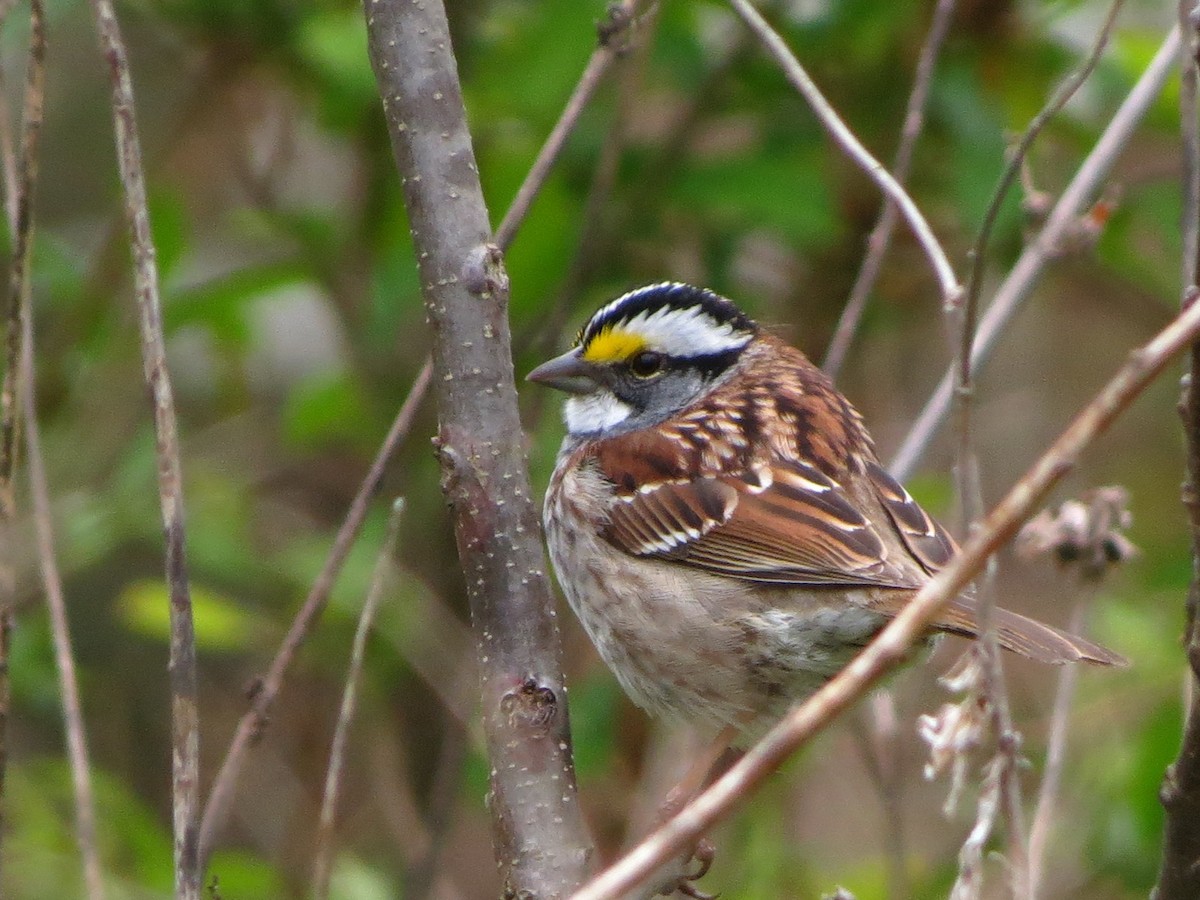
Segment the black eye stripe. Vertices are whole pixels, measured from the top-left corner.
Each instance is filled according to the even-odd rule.
[[[708,379],[714,378],[732,366],[744,348],[736,348],[727,351],[689,358],[680,362],[697,369]]]
[[[625,363],[634,375],[645,378],[654,373],[671,370],[676,371],[691,369],[697,371],[706,379],[711,380],[726,371],[735,363],[743,348],[735,348],[724,352],[688,357],[669,356],[651,351],[637,354]],[[644,355],[657,357],[657,366],[652,370],[638,372],[637,360]]]

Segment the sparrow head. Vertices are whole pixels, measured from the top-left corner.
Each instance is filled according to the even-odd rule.
[[[758,325],[726,299],[706,289],[679,283],[662,283],[633,290],[599,309],[582,329],[572,350],[533,369],[528,380],[562,390],[570,395],[563,409],[569,435],[583,437],[612,436],[652,425],[665,420],[708,392],[737,362],[744,349],[758,334]]]

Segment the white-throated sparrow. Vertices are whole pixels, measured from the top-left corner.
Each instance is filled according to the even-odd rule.
[[[716,726],[755,727],[819,688],[848,662],[956,551],[949,536],[880,465],[860,415],[825,375],[800,352],[767,333],[729,301],[705,289],[669,282],[638,289],[608,304],[591,317],[571,351],[534,369],[528,379],[568,392],[564,416],[568,429],[546,497],[544,517],[551,557],[565,594],[596,647],[633,700],[649,711]],[[1001,646],[1041,662],[1119,663],[1121,658],[1092,642],[1005,610],[995,610],[994,623]],[[972,601],[959,597],[933,626],[933,631],[975,635]]]

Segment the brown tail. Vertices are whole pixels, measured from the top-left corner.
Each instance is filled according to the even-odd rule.
[[[1128,660],[1101,646],[1081,637],[1060,631],[1048,625],[1007,610],[996,608],[993,614],[993,621],[999,643],[1003,648],[1042,663],[1061,664],[1080,661],[1107,666],[1128,666]],[[957,599],[947,609],[942,619],[936,622],[934,627],[941,631],[973,638],[977,633],[974,604]]]

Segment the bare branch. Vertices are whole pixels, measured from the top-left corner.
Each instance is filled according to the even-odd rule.
[[[598,43],[560,116],[543,145],[494,235],[493,242],[502,251],[507,251],[515,235],[584,110],[615,59],[627,50],[626,41],[630,30],[635,27],[635,0],[622,0],[609,4],[604,21],[598,26]]]
[[[1151,341],[1131,354],[1128,360],[984,520],[949,564],[917,592],[913,599],[851,663],[809,699],[790,712],[730,770],[691,804],[574,896],[574,900],[597,900],[620,897],[637,885],[662,862],[683,851],[757,787],[795,750],[803,745],[905,658],[909,650],[925,633],[929,623],[963,589],[1069,471],[1082,453],[1200,332],[1200,303],[1188,308]]]
[[[260,738],[289,666],[327,604],[335,582],[365,520],[371,501],[378,489],[389,462],[410,431],[414,418],[430,382],[432,363],[428,359],[417,376],[351,505],[323,565],[300,610],[295,617],[265,676],[255,684],[249,709],[243,715],[209,794],[200,829],[200,859],[205,867],[210,858],[215,840],[228,815],[246,752]]]
[[[170,597],[170,646],[168,667],[172,698],[172,718],[175,893],[184,900],[199,900],[201,875],[198,859],[199,791],[199,731],[196,684],[196,647],[185,548],[184,502],[176,416],[172,389],[166,362],[155,250],[150,225],[128,57],[111,0],[92,0],[96,30],[112,83],[112,107],[119,168],[130,235],[141,338],[144,374],[152,401],[158,463],[158,477],[165,546],[165,575]]]
[[[944,251],[922,214],[900,184],[866,149],[836,113],[783,40],[758,12],[749,0],[730,0],[731,4],[783,70],[788,80],[809,104],[820,122],[851,159],[875,182],[889,199],[897,205],[931,263],[938,281],[944,304],[950,306],[960,302],[962,289]]]
[[[1024,249],[981,320],[971,352],[971,370],[977,373],[988,359],[998,338],[1033,288],[1045,267],[1057,254],[1060,245],[1128,142],[1132,133],[1155,99],[1173,68],[1180,45],[1180,29],[1174,28],[1166,37],[1153,59],[1117,111],[1097,143],[1055,205],[1037,238]],[[912,427],[889,467],[892,475],[902,482],[911,476],[921,456],[943,424],[952,404],[955,373],[952,365]]]
[[[95,799],[91,780],[89,756],[62,580],[56,560],[50,499],[36,413],[32,318],[26,318],[23,383],[24,426],[32,511],[35,526],[38,556],[49,615],[56,667],[58,673],[68,757],[72,776],[76,822],[76,836],[82,858],[86,896],[91,900],[103,900],[105,893],[102,867],[97,840]]]
[[[332,742],[319,818],[313,868],[312,893],[317,900],[328,898],[334,851],[334,820],[337,809],[346,746],[357,703],[357,690],[365,659],[367,639],[383,596],[389,573],[393,567],[400,520],[404,505],[403,499],[397,499],[393,505],[386,536],[378,556],[365,602],[361,611],[353,642],[351,656]]]
[[[858,328],[868,298],[878,278],[898,219],[898,207],[886,194],[883,209],[867,240],[868,252],[861,265],[838,323],[821,367],[835,381]],[[913,86],[908,99],[900,140],[891,170],[896,183],[903,187],[908,176],[916,143],[923,128],[924,116],[936,61],[953,17],[956,0],[938,0],[925,40],[920,51]]]
[[[10,223],[14,246],[5,302],[5,336],[3,381],[0,385],[0,803],[7,799],[8,725],[11,707],[11,685],[8,672],[11,636],[15,621],[15,574],[11,551],[13,542],[9,533],[16,514],[14,483],[20,406],[24,403],[24,359],[26,354],[27,324],[30,319],[30,275],[34,228],[34,207],[44,95],[45,18],[42,0],[32,0],[30,15],[31,30],[24,100],[20,154],[15,163],[16,179],[5,182],[6,207],[15,211]],[[0,805],[0,826],[3,822],[6,805]],[[9,8],[0,10],[6,16]]]
[[[102,869],[96,837],[96,814],[84,725],[64,594],[55,554],[50,500],[36,412],[36,375],[34,361],[34,339],[29,276],[34,220],[32,205],[21,198],[32,200],[38,168],[38,148],[44,98],[45,22],[42,0],[31,0],[31,45],[23,122],[24,130],[19,168],[13,145],[7,104],[0,103],[0,173],[4,186],[4,206],[9,228],[20,250],[14,261],[14,280],[18,267],[24,274],[20,277],[21,305],[26,309],[22,317],[20,388],[19,405],[22,411],[32,512],[40,568],[45,591],[60,689],[68,758],[72,776],[77,841],[82,861],[86,894],[89,900],[102,900],[105,895]],[[7,15],[8,8],[0,10],[0,21]]]
[[[1049,119],[1062,109],[1095,68],[1103,54],[1123,0],[1114,0],[1088,58],[1064,83],[1026,129],[999,180],[970,256],[971,264],[964,303],[950,315],[958,320],[959,339],[955,357],[955,390],[958,434],[957,465],[959,493],[963,523],[972,523],[983,511],[977,456],[974,451],[972,432],[974,397],[972,357],[983,268],[987,247],[1004,200],[1026,161],[1027,152]],[[1034,876],[1030,868],[1020,788],[1020,737],[1013,725],[997,640],[991,622],[995,604],[994,571],[991,566],[978,587],[977,617],[982,693],[988,699],[997,740],[997,754],[989,768],[988,789],[980,800],[979,825],[963,848],[963,862],[977,858],[981,839],[986,839],[998,809],[1004,817],[1008,841],[1008,860],[1013,896],[1022,897],[1030,893]],[[996,806],[985,816],[985,806],[994,802]]]
[[[1078,666],[1065,666],[1060,672],[1053,705],[1047,745],[1047,753],[1029,837],[1028,895],[1034,900],[1041,894],[1046,852],[1065,760],[1070,709],[1078,676]],[[1077,634],[1083,626],[1086,601],[1080,601],[1074,606],[1067,630]]]
[[[479,645],[484,726],[489,746],[494,843],[504,892],[550,898],[564,895],[583,882],[592,848],[578,809],[555,613],[525,463],[513,380],[507,308],[508,284],[498,248],[486,243],[491,232],[479,183],[444,8],[437,0],[414,4],[390,0],[366,0],[369,45],[408,210],[426,307],[433,331],[443,485],[453,509],[458,550]]]
[[[1159,791],[1165,813],[1163,849],[1157,881],[1151,894],[1152,900],[1182,900],[1200,895],[1200,868],[1195,864],[1200,855],[1200,664],[1200,484],[1200,344],[1193,347],[1180,405],[1186,442],[1186,477],[1182,490],[1182,502],[1188,514],[1192,540],[1193,574],[1186,601],[1186,624],[1183,641],[1190,672],[1188,678],[1189,698],[1179,754],[1166,771]],[[1180,111],[1183,160],[1182,200],[1183,204],[1183,301],[1186,309],[1199,307],[1200,290],[1197,286],[1200,249],[1200,133],[1198,91],[1200,56],[1200,18],[1194,2],[1179,0],[1179,27],[1185,36],[1180,51],[1181,75]]]
[[[1011,156],[998,182],[971,253],[971,267],[968,275],[963,313],[962,344],[958,360],[960,385],[969,385],[971,380],[971,348],[974,338],[979,297],[986,254],[992,231],[1010,189],[1020,172],[1032,145],[1050,119],[1061,110],[1096,68],[1105,50],[1124,0],[1113,0],[1090,53],[1080,67],[1071,74],[1027,127]]]

